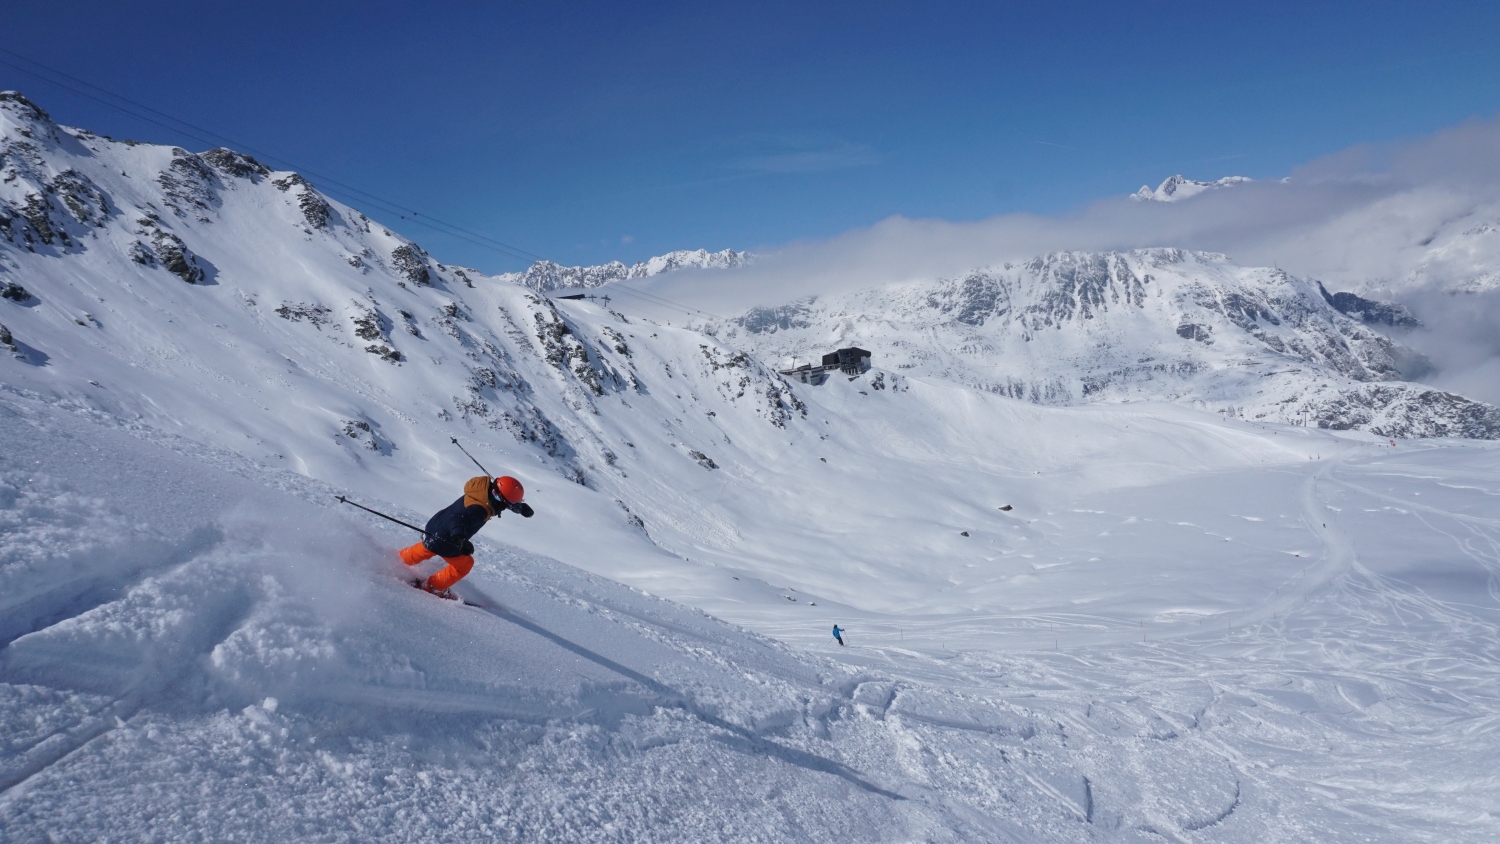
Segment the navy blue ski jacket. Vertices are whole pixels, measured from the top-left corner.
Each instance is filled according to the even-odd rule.
[[[514,509],[528,517],[533,513],[527,504],[511,504],[495,496],[490,479],[481,475],[466,482],[463,496],[431,517],[425,527],[427,535],[422,544],[431,552],[445,558],[472,555],[474,549],[470,539],[493,517],[498,517],[505,509]]]

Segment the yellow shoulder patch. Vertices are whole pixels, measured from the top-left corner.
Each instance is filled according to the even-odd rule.
[[[490,517],[494,517],[494,511],[489,502],[488,488],[491,482],[489,478],[482,476],[478,476],[467,481],[464,487],[464,503],[466,507],[477,505],[482,506]]]

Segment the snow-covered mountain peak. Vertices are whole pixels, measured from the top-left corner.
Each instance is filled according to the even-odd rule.
[[[21,93],[14,91],[2,91],[0,95],[0,168],[14,172],[18,166],[41,166],[41,151],[74,143],[72,132],[91,137],[90,133],[67,129],[56,124],[47,112]],[[11,167],[6,168],[5,161],[6,156],[14,160]]]
[[[592,266],[565,266],[549,260],[536,261],[524,272],[501,274],[498,278],[541,292],[572,288],[592,288],[622,280],[644,278],[685,269],[731,269],[744,266],[755,258],[751,253],[729,249],[713,252],[700,249],[675,251],[627,266],[618,261]]]
[[[1240,267],[1222,254],[1160,248],[1118,252],[1054,252],[1019,264],[975,269],[955,277],[908,283],[752,309],[724,328],[725,340],[757,351],[764,359],[807,360],[839,346],[856,346],[874,352],[877,366],[915,376],[944,379],[1043,404],[1168,400],[1249,418],[1407,436],[1500,437],[1500,409],[1404,381],[1422,374],[1424,359],[1361,322],[1400,324],[1410,315],[1384,303],[1328,293],[1318,282],[1272,268]]]
[[[0,138],[0,337],[3,383],[88,403],[111,415],[172,427],[188,424],[209,442],[275,461],[293,459],[301,472],[314,475],[350,461],[405,478],[434,428],[493,439],[492,450],[521,463],[517,476],[563,478],[599,491],[623,480],[635,459],[686,461],[698,472],[734,463],[717,444],[753,440],[751,432],[787,426],[807,412],[789,386],[759,362],[704,335],[666,328],[637,329],[621,315],[580,304],[565,312],[546,297],[498,278],[435,261],[421,247],[320,193],[309,180],[225,148],[196,153],[175,147],[113,140],[69,129],[52,143],[28,138],[13,118]],[[607,265],[604,274],[619,277],[743,263],[744,253],[680,252],[634,267]],[[598,420],[608,414],[729,421],[732,438],[714,426],[647,437]],[[604,498],[607,511],[622,519],[616,500],[640,499],[639,489]],[[569,269],[541,263],[533,272],[560,274]]]
[[[1241,176],[1230,176],[1211,181],[1189,180],[1179,174],[1167,178],[1154,190],[1144,184],[1132,197],[1137,200],[1148,201],[1170,202],[1183,200],[1211,189],[1226,187],[1249,182],[1254,180]]]
[[[18,91],[0,91],[0,112],[13,121],[19,122],[53,124],[49,114]]]
[[[572,392],[643,381],[608,349],[634,346],[599,328],[593,342],[573,347],[577,333],[544,297],[506,298],[509,323],[535,329],[542,345],[506,352],[496,333],[481,342],[460,328],[490,305],[474,305],[458,293],[507,281],[539,293],[695,269],[732,269],[753,256],[730,250],[679,251],[627,266],[568,267],[540,260],[525,271],[491,278],[470,270],[440,264],[415,244],[325,196],[298,173],[273,171],[251,157],[224,148],[199,153],[72,132],[36,139],[40,110],[22,98],[8,100],[5,134],[0,135],[0,282],[34,304],[69,301],[70,313],[35,306],[3,319],[15,342],[37,351],[29,360],[57,355],[53,327],[92,323],[88,314],[111,302],[103,287],[125,283],[183,309],[179,320],[201,313],[174,285],[228,286],[253,307],[316,332],[350,332],[356,356],[335,368],[358,364],[363,352],[384,364],[424,370],[456,353],[476,363],[483,400],[464,397],[473,383],[446,387],[465,417],[538,419],[535,400],[515,398],[495,373],[516,370],[517,355],[541,354],[580,382],[564,390],[567,409],[588,406]],[[733,345],[760,353],[761,360],[822,356],[830,343],[880,350],[877,366],[935,377],[1047,404],[1162,399],[1285,421],[1313,421],[1404,436],[1500,434],[1495,409],[1399,382],[1420,372],[1421,359],[1343,313],[1402,318],[1378,303],[1325,293],[1316,282],[1268,268],[1237,267],[1225,255],[1168,248],[1126,252],[1058,252],[958,276],[752,310],[704,343],[712,349],[722,340],[733,346],[712,354],[742,361]],[[576,444],[565,448],[554,412],[546,420],[522,425],[537,440],[558,443],[559,471],[576,475]],[[63,278],[98,278],[99,292],[62,297]],[[781,386],[767,381],[755,391],[791,406]],[[433,345],[436,332],[465,346],[441,352]],[[155,325],[155,316],[130,316],[129,325]],[[443,384],[446,369],[422,376]]]
[[[754,257],[748,252],[727,249],[716,252],[710,252],[704,249],[696,250],[681,250],[654,257],[633,266],[631,277],[647,277],[686,268],[711,269],[729,269],[746,266]]]
[[[223,147],[219,147],[202,153],[199,157],[212,167],[227,176],[255,181],[260,177],[270,175],[272,170],[252,157]]]

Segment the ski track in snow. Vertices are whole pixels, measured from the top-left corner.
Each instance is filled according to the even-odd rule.
[[[0,414],[5,441],[29,444],[0,461],[6,529],[1,559],[11,582],[38,584],[9,604],[0,686],[0,820],[13,840],[145,838],[360,840],[814,840],[835,835],[881,840],[1487,840],[1495,831],[1485,808],[1498,792],[1486,761],[1494,756],[1500,624],[1493,579],[1500,561],[1500,526],[1488,514],[1496,450],[1452,445],[1289,467],[1301,527],[1322,544],[1278,589],[1231,618],[1150,625],[1143,643],[1106,613],[1057,651],[984,619],[950,618],[944,634],[989,644],[945,650],[935,634],[908,629],[909,645],[853,630],[850,647],[817,657],[535,555],[485,543],[506,565],[482,565],[463,588],[483,609],[436,603],[367,563],[396,537],[308,512],[329,497],[319,482],[232,463],[238,458],[158,436],[153,443],[14,395]],[[1080,502],[1078,518],[1102,519],[1108,510]]]

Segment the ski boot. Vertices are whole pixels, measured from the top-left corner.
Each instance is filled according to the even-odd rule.
[[[415,579],[410,582],[412,586],[435,596],[448,600],[458,600],[457,596],[453,594],[451,590],[438,590],[428,587],[424,579]]]

